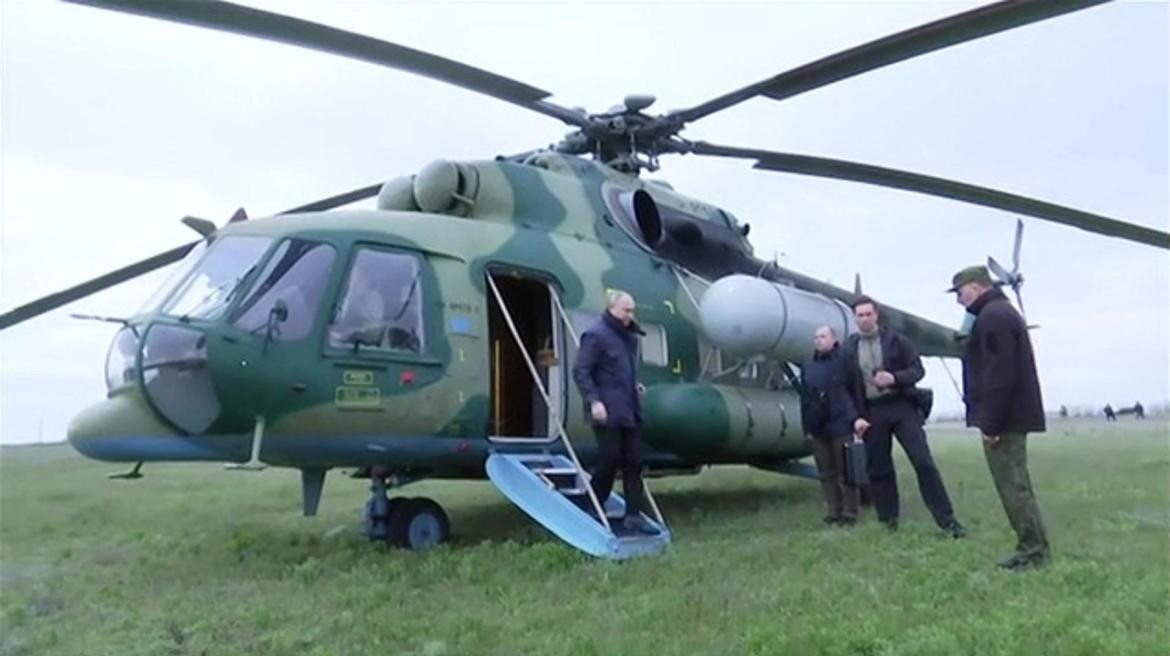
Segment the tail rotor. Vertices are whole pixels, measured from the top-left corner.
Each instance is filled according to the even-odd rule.
[[[1020,258],[1023,230],[1023,221],[1018,219],[1016,228],[1013,248],[1012,269],[1008,270],[1004,267],[993,257],[989,256],[987,262],[989,268],[996,278],[996,286],[1006,286],[1011,288],[1015,296],[1022,315],[1026,318],[1026,314],[1020,290],[1024,282],[1024,277],[1020,270]]]

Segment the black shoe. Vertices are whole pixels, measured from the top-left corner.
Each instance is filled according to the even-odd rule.
[[[1003,569],[1012,570],[1016,568],[1020,563],[1026,561],[1025,557],[1019,554],[1015,554],[1010,557],[998,563],[997,566]]]
[[[952,519],[939,526],[944,532],[954,539],[959,539],[965,537],[966,533],[965,528],[957,520],[952,518]]]
[[[1046,555],[1037,554],[1031,556],[1023,557],[1012,570],[1017,572],[1030,571],[1040,569],[1047,565],[1048,559]]]
[[[885,520],[879,520],[879,524],[880,523],[885,526],[886,529],[891,532],[897,532],[899,528],[899,523],[897,518],[893,519]]]
[[[840,523],[840,516],[836,515],[827,515],[822,518],[822,522],[828,526],[832,526]]]
[[[658,535],[660,530],[643,517],[638,516],[627,517],[621,522],[625,530],[643,535]]]
[[[1047,557],[1043,555],[1030,555],[1016,554],[1011,557],[999,563],[998,567],[1015,572],[1023,572],[1038,569],[1047,564]]]
[[[837,525],[843,528],[848,528],[852,527],[856,525],[858,521],[856,517],[847,515],[838,516]]]

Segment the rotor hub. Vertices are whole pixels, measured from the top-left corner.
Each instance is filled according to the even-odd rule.
[[[654,171],[659,168],[658,155],[689,152],[689,143],[677,136],[684,123],[670,115],[653,116],[641,112],[655,102],[655,96],[632,94],[625,97],[622,104],[602,113],[588,115],[587,125],[566,135],[553,149],[557,152],[574,155],[590,155],[597,161],[617,170],[636,175],[643,169]]]

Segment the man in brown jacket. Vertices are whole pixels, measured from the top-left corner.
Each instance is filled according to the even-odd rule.
[[[1010,523],[1018,538],[1016,554],[999,565],[1014,571],[1032,569],[1048,562],[1049,544],[1028,473],[1026,453],[1026,434],[1032,432],[1043,432],[1046,426],[1035,362],[1025,322],[1006,297],[993,283],[986,267],[973,265],[955,274],[949,292],[957,293],[957,301],[976,317],[965,346],[963,376],[967,426],[978,427],[982,434],[985,454],[996,488]]]

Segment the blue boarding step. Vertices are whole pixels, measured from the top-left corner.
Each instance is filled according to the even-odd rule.
[[[612,526],[619,530],[616,534],[605,526],[596,516],[587,492],[587,479],[566,456],[541,453],[492,453],[487,460],[486,469],[489,479],[509,500],[567,544],[593,556],[618,560],[639,556],[660,555],[672,539],[669,529],[643,513],[642,517],[659,530],[657,535],[630,534],[621,530],[618,521],[624,514],[625,505],[624,498],[612,492],[603,509]]]

